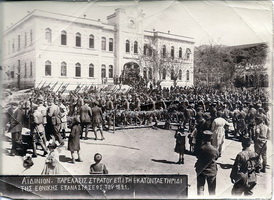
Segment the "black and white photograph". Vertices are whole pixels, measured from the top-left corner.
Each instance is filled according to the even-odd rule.
[[[273,4],[271,0],[235,1],[218,0],[214,1],[145,0],[133,1],[62,1],[0,1],[1,86],[0,145],[0,199],[181,199],[273,199],[273,65]]]

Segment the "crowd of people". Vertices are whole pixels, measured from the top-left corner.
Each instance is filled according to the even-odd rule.
[[[233,183],[239,182],[239,177],[235,178],[238,174],[244,173],[241,164],[250,157],[255,155],[262,158],[262,163],[260,158],[256,163],[260,163],[256,169],[257,173],[266,171],[267,160],[266,151],[266,142],[270,135],[270,115],[269,94],[263,89],[235,89],[217,90],[213,88],[181,87],[172,87],[170,88],[151,88],[140,91],[132,89],[122,93],[110,91],[104,91],[93,88],[87,92],[80,93],[72,91],[67,95],[56,94],[48,88],[33,89],[28,98],[17,102],[11,102],[10,106],[5,115],[4,126],[8,124],[7,128],[12,135],[12,144],[10,155],[21,155],[24,151],[21,132],[23,127],[29,128],[32,141],[33,157],[37,157],[37,145],[41,146],[45,156],[50,153],[48,149],[48,141],[53,140],[57,141],[60,146],[64,145],[64,139],[68,137],[68,149],[71,153],[72,163],[81,162],[80,149],[80,140],[99,139],[96,131],[100,131],[101,140],[105,140],[104,131],[113,130],[117,127],[150,125],[155,128],[159,128],[159,123],[163,123],[165,129],[170,129],[170,124],[176,124],[178,128],[175,135],[176,141],[175,151],[179,154],[178,164],[184,164],[185,143],[187,137],[190,145],[190,150],[198,159],[196,164],[198,195],[203,194],[205,179],[208,183],[210,194],[215,194],[217,169],[216,160],[224,154],[222,147],[226,138],[231,137],[243,142],[243,148],[247,150],[252,141],[256,150],[248,156],[238,155],[231,175]],[[91,129],[95,137],[88,136]],[[77,151],[78,159],[74,158]],[[245,159],[237,158],[243,156]],[[66,134],[69,129],[69,135]]]

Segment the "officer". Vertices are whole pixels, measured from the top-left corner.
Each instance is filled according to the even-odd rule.
[[[47,131],[47,135],[48,137],[51,133],[55,137],[61,146],[65,145],[64,144],[64,142],[62,138],[60,133],[61,117],[60,111],[59,107],[55,104],[54,105],[54,100],[51,96],[48,100],[47,118],[47,128],[46,128],[48,132]]]
[[[216,160],[218,159],[219,155],[218,150],[214,147],[211,144],[212,134],[213,134],[210,130],[205,130],[203,133],[203,144],[197,154],[197,159],[198,159],[195,165],[197,176],[197,194],[200,195],[204,195],[204,189],[205,181],[207,181],[209,193],[209,195],[215,195],[216,185],[217,167]]]
[[[240,195],[244,192],[244,195],[252,195],[252,190],[256,184],[256,173],[255,171],[257,167],[257,159],[258,154],[251,150],[250,147],[251,143],[251,139],[246,137],[245,136],[242,140],[242,144],[243,150],[237,155],[233,166],[230,175],[231,181],[234,185],[232,189],[232,195]]]

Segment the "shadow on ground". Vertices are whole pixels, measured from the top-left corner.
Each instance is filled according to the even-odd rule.
[[[177,164],[177,162],[172,161],[162,160],[150,159],[154,162],[156,162],[168,164]]]

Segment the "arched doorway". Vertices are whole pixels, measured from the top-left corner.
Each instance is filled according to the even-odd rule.
[[[138,64],[134,62],[128,62],[123,66],[122,77],[122,83],[128,85],[133,85],[140,81],[141,76],[140,75],[140,68]]]

